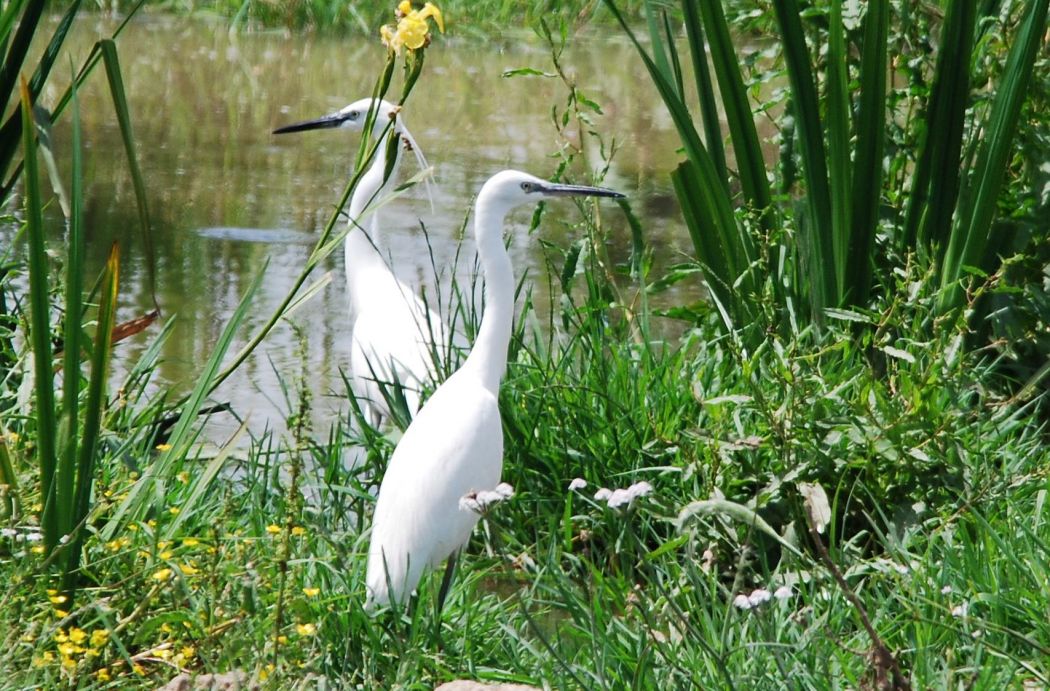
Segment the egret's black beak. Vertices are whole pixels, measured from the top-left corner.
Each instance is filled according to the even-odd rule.
[[[546,195],[553,196],[588,196],[618,198],[625,198],[625,195],[611,189],[598,187],[552,183],[545,183],[539,191]]]
[[[338,112],[332,114],[326,115],[316,119],[304,121],[284,126],[273,130],[273,134],[280,134],[298,132],[319,129],[337,128],[351,118],[347,115]]]

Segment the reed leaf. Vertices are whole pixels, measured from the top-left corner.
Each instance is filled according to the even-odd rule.
[[[883,177],[883,159],[885,150],[888,24],[889,16],[889,0],[869,0],[863,26],[863,42],[860,70],[860,85],[859,108],[855,129],[856,139],[851,195],[852,204],[851,231],[846,274],[848,279],[846,299],[849,304],[867,306],[870,295],[873,271],[872,251],[877,230]]]
[[[31,2],[22,18],[0,72],[0,93],[6,101],[10,100],[17,73],[24,62],[26,53],[41,20],[40,11],[46,3],[40,2]],[[75,0],[69,7],[57,26],[37,64],[29,84],[29,91],[35,103],[47,79],[79,11],[81,0]],[[8,119],[0,130],[0,173],[6,172],[16,152],[21,128],[21,121],[16,111]],[[6,192],[0,199],[6,197]]]
[[[1028,6],[1026,14],[1012,43],[1003,74],[984,129],[985,135],[979,146],[975,162],[959,200],[959,211],[943,260],[941,278],[942,292],[938,307],[943,313],[958,306],[963,295],[959,282],[966,266],[979,266],[987,248],[1000,192],[1018,123],[1030,83],[1036,58],[1046,29],[1049,0],[1033,0]]]
[[[57,424],[55,418],[55,409],[49,315],[49,289],[48,266],[42,216],[43,201],[41,196],[31,98],[28,85],[23,77],[20,84],[25,197],[25,219],[28,251],[30,308],[29,330],[34,366],[36,410],[35,415],[37,442],[37,454],[40,471],[41,500],[43,504],[41,523],[45,550],[49,555],[58,543],[59,535],[55,498],[56,452],[55,443]]]
[[[832,215],[826,156],[816,87],[798,7],[798,0],[774,0],[773,4],[781,32],[781,37],[791,90],[796,126],[801,146],[800,152],[806,189],[804,223],[800,224],[808,236],[805,243],[808,251],[808,274],[812,282],[810,292],[811,309],[815,319],[820,320],[823,307],[837,307],[840,300],[835,261]]]
[[[695,0],[686,0],[682,3],[688,17],[695,17],[698,4],[711,48],[712,61],[731,138],[739,176],[746,204],[757,213],[763,228],[767,230],[771,227],[774,216],[770,213],[772,201],[766,167],[751,108],[739,66],[740,62],[734,49],[732,37],[720,2],[699,2]],[[700,27],[687,22],[686,26],[691,52],[703,51]]]
[[[846,284],[847,251],[850,238],[851,200],[850,101],[848,87],[848,59],[845,41],[841,0],[833,0],[830,4],[828,36],[828,49],[826,73],[826,118],[829,192],[830,196],[833,263],[837,285],[843,290]]]
[[[710,154],[716,170],[721,178],[726,181],[726,194],[729,195],[728,180],[729,175],[726,159],[721,126],[721,113],[716,104],[714,88],[708,64],[704,29],[699,17],[697,2],[683,2],[683,8],[686,28],[705,137],[705,143]]]
[[[89,515],[96,460],[102,423],[102,414],[106,406],[105,390],[113,347],[111,336],[115,321],[119,283],[119,244],[113,243],[103,273],[100,299],[84,413],[83,433],[76,458],[76,490],[73,498],[70,531],[84,522]],[[63,580],[67,591],[71,588],[75,573],[79,567],[85,534],[81,528],[76,534],[68,559]]]
[[[77,452],[79,440],[82,335],[85,238],[83,223],[83,196],[82,155],[80,149],[81,135],[77,100],[74,96],[74,109],[72,139],[72,164],[69,209],[69,227],[66,246],[64,323],[62,327],[63,353],[63,390],[58,433],[59,453],[56,472],[56,508],[59,530],[62,535],[69,535],[76,522],[74,492],[77,470]]]
[[[159,307],[156,297],[156,254],[148,205],[148,198],[142,173],[139,165],[132,125],[115,43],[112,39],[104,39],[98,43],[104,63],[111,95],[128,163],[128,167],[134,189],[144,251],[147,259],[146,264],[150,295],[154,306],[159,312]]]

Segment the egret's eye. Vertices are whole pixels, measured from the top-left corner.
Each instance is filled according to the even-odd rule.
[[[523,191],[527,193],[530,193],[534,191],[534,187],[533,183],[529,182],[522,182],[520,186]]]
[[[348,115],[348,119],[352,121],[357,119],[359,116],[359,112],[357,111],[351,111]]]

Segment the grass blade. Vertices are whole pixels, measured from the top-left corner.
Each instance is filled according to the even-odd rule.
[[[140,519],[148,508],[148,497],[143,495],[146,491],[165,479],[174,459],[186,456],[195,438],[192,429],[207,395],[215,388],[217,380],[221,377],[220,368],[223,359],[247,314],[251,301],[262,282],[268,263],[266,261],[252,281],[219,338],[212,354],[205,365],[196,385],[182,406],[181,413],[168,440],[170,447],[159,456],[144,472],[115,511],[103,531],[104,539],[110,539],[125,521]]]
[[[41,522],[45,550],[49,554],[58,543],[59,533],[54,492],[56,465],[55,437],[56,429],[51,342],[50,338],[48,261],[44,236],[42,212],[43,202],[41,197],[31,99],[27,83],[22,79],[21,84],[21,106],[25,196],[25,220],[27,232],[30,304],[30,341],[33,353],[36,401],[37,453],[40,470],[41,496],[43,511]]]
[[[872,282],[872,251],[877,228],[883,176],[882,172],[885,147],[888,27],[889,13],[889,0],[869,0],[863,25],[864,36],[860,72],[860,96],[859,111],[856,123],[856,143],[851,195],[852,202],[851,233],[847,263],[847,301],[854,305],[867,305]]]

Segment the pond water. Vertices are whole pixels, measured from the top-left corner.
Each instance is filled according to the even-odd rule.
[[[228,318],[254,276],[268,260],[265,279],[232,353],[267,319],[295,279],[347,181],[359,138],[350,132],[324,131],[274,137],[273,127],[324,114],[370,93],[386,55],[378,40],[359,37],[289,36],[282,33],[230,34],[224,24],[147,15],[137,18],[117,41],[153,221],[157,255],[157,297],[166,319],[177,320],[164,350],[158,381],[186,391],[194,382]],[[500,76],[507,70],[526,67],[552,72],[550,53],[536,37],[524,34],[514,40],[482,43],[438,37],[428,53],[425,70],[402,115],[436,171],[433,209],[420,187],[386,208],[386,245],[396,273],[409,283],[440,292],[451,271],[465,277],[473,265],[471,238],[457,234],[473,196],[487,176],[508,166],[549,177],[557,166],[556,152],[565,145],[551,122],[551,107],[563,108],[568,91],[556,78]],[[619,37],[603,36],[575,41],[561,58],[566,70],[604,113],[594,115],[595,130],[618,145],[605,184],[628,194],[659,262],[666,264],[689,247],[667,175],[677,161],[677,138],[633,48]],[[334,280],[293,316],[302,329],[303,344],[288,325],[280,325],[257,352],[215,395],[249,417],[251,430],[280,429],[287,409],[279,379],[294,380],[305,352],[316,395],[315,428],[325,430],[347,406],[340,372],[348,363],[348,318],[341,252],[334,253],[322,267]],[[82,97],[91,262],[99,268],[113,239],[124,242],[120,317],[127,320],[151,310],[133,194],[101,68]],[[528,271],[540,301],[546,300],[544,259],[539,241],[525,233],[531,212],[519,211],[510,220],[511,251],[517,274]],[[559,245],[569,245],[575,210],[568,204],[549,213],[536,236]],[[626,259],[630,239],[618,208],[609,204],[604,211],[614,259]],[[112,21],[87,21],[70,49],[78,65],[93,41],[110,34]],[[134,361],[160,326],[118,347],[118,367]],[[418,220],[427,224],[434,260],[445,275],[436,280]],[[218,442],[236,423],[216,419],[208,436]],[[588,163],[601,166],[599,147],[585,138]],[[695,299],[697,286],[685,286],[669,300]],[[42,100],[48,106],[60,94],[60,79]],[[59,128],[57,147],[68,145],[68,128]]]

